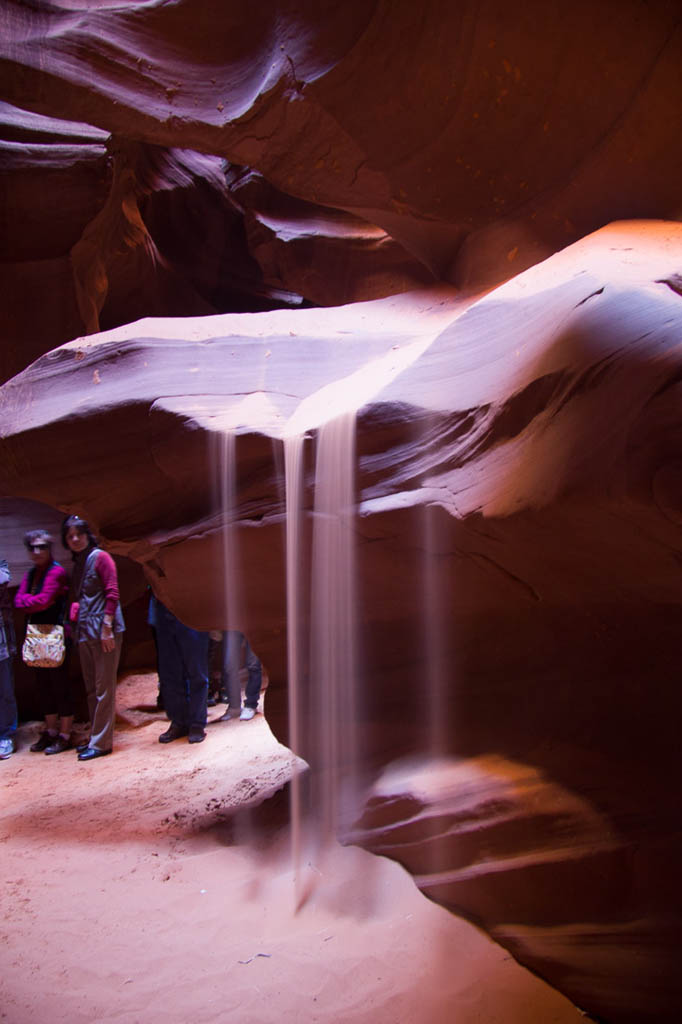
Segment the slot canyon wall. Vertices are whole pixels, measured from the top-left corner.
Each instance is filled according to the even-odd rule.
[[[185,622],[201,629],[225,626],[221,527],[211,463],[220,432],[236,431],[237,533],[244,571],[242,626],[268,668],[267,718],[280,739],[288,740],[284,459],[286,437],[304,434],[303,537],[310,548],[316,435],[333,409],[357,408],[357,597],[361,631],[359,738],[370,795],[350,839],[403,862],[427,895],[474,920],[587,1011],[607,1021],[673,1021],[680,1012],[680,718],[679,653],[682,553],[682,228],[680,220],[682,13],[674,2],[489,3],[282,2],[252,5],[204,0],[117,5],[107,0],[0,1],[0,174],[2,204],[0,496],[88,515],[115,554],[131,562],[130,599],[148,582]]]

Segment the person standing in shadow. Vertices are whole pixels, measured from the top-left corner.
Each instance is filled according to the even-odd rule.
[[[9,603],[8,586],[10,579],[10,573],[7,561],[0,558],[0,759],[8,759],[14,751],[14,738],[18,723],[17,708],[14,690],[12,663],[12,657],[16,650],[11,607]]]
[[[226,721],[237,717],[242,721],[252,720],[256,714],[262,683],[262,664],[253,651],[246,636],[242,632],[229,630],[224,633],[223,660],[223,684],[227,689],[228,709],[218,721]],[[245,664],[248,672],[244,707],[241,706],[240,670],[242,649],[245,653]]]
[[[26,532],[23,542],[34,565],[23,578],[15,599],[15,607],[27,614],[27,624],[63,625],[65,616],[65,599],[68,592],[68,582],[65,570],[53,557],[51,536],[45,530],[37,529]],[[68,670],[68,655],[60,666],[52,667],[34,667],[33,671],[44,712],[45,728],[29,749],[33,752],[43,752],[48,755],[60,753],[71,749],[73,745],[71,736],[74,716],[74,704]],[[70,646],[70,638],[67,644],[67,653]]]
[[[150,612],[155,624],[158,654],[158,670],[162,703],[170,720],[169,728],[158,737],[159,742],[165,744],[186,736],[190,744],[202,742],[206,735],[208,684],[208,633],[198,631],[184,625],[154,594],[151,599]]]

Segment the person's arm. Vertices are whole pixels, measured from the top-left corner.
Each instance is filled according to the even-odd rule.
[[[8,564],[5,559],[0,559],[0,641],[11,656],[14,652],[14,633],[9,603],[9,595],[7,591],[7,586],[10,580],[10,574]]]
[[[106,551],[100,551],[97,557],[95,568],[101,582],[105,595],[104,623],[110,626],[113,624],[113,617],[120,599],[116,567],[112,558]]]
[[[27,573],[22,579],[20,585],[19,590],[15,598],[15,605],[19,608],[18,598],[28,593],[28,580],[29,574]]]
[[[28,592],[28,573],[22,580],[14,602],[16,607],[30,612],[43,611],[52,605],[67,589],[65,570],[61,566],[53,565],[47,571],[41,591],[37,594],[33,595]]]
[[[119,600],[119,595],[117,575],[115,564],[110,555],[101,550],[97,557],[95,568],[105,593],[105,607],[100,637],[102,648],[105,653],[111,653],[115,648],[115,639],[113,629],[113,619]]]

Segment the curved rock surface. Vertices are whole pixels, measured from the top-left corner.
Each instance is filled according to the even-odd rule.
[[[84,331],[79,311],[69,252],[105,201],[108,190],[108,169],[105,145],[108,134],[91,126],[41,117],[0,102],[0,202],[2,209],[0,300],[2,307],[2,346],[0,350],[0,380],[6,380],[44,352]]]
[[[235,540],[244,571],[239,618],[269,669],[268,716],[280,737],[288,736],[283,448],[303,435],[303,570],[310,557],[316,448],[324,420],[357,408],[357,551],[362,675],[357,742],[368,778],[379,775],[362,840],[403,860],[433,897],[476,917],[523,960],[609,1021],[678,1020],[680,997],[673,959],[679,952],[679,650],[682,478],[679,394],[682,258],[679,224],[618,224],[539,262],[612,219],[680,217],[682,14],[670,0],[511,6],[505,2],[283,0],[246,8],[232,0],[31,0],[0,0],[0,172],[3,339],[0,402],[0,494],[88,515],[115,551],[140,563],[157,591],[186,621],[203,628],[227,625],[222,561],[225,541],[215,467],[226,430],[236,435]],[[435,750],[445,759],[436,779],[396,800],[394,759]],[[316,761],[315,731],[301,730],[301,753]],[[376,299],[402,290],[405,296],[321,311],[303,308]],[[435,834],[441,862],[435,877],[428,858]]]
[[[677,209],[676,173],[682,145],[669,117],[679,101],[682,31],[678,6],[662,0],[643,7],[635,0],[624,0],[615,19],[611,5],[582,0],[566,11],[532,0],[517,12],[500,0],[482,6],[474,0],[458,4],[430,0],[419,6],[361,0],[266,4],[247,9],[233,0],[186,0],[117,6],[74,1],[66,5],[4,5],[0,86],[7,99],[45,114],[67,109],[75,119],[90,122],[121,136],[224,155],[232,162],[255,168],[290,195],[358,213],[382,227],[435,270],[456,276],[466,272],[457,255],[465,238],[472,241],[469,264],[488,258],[491,235],[482,248],[472,242],[485,229],[505,238],[503,259],[516,247],[517,268],[622,214],[664,216]]]
[[[675,908],[645,897],[640,883],[662,869],[668,857],[662,836],[640,845],[591,799],[610,768],[597,753],[582,755],[594,774],[595,783],[581,786],[581,794],[564,787],[533,765],[524,765],[493,754],[461,760],[407,760],[389,765],[373,787],[363,816],[351,836],[353,842],[399,862],[411,872],[421,890],[433,900],[479,922],[520,960],[553,983],[598,1019],[635,1022],[674,1021],[682,996],[677,968],[680,951],[680,930]],[[561,752],[568,762],[575,762],[575,752],[567,747]]]
[[[243,568],[241,626],[269,669],[268,716],[277,734],[286,740],[286,591],[284,575],[283,438],[304,434],[304,552],[311,530],[314,440],[323,421],[357,407],[357,557],[362,659],[357,742],[370,776],[398,758],[433,750],[460,758],[497,757],[491,792],[509,796],[507,762],[543,782],[513,805],[503,846],[493,844],[487,795],[475,844],[449,846],[472,870],[455,861],[444,884],[426,880],[426,891],[482,921],[522,959],[609,1020],[674,1020],[679,993],[668,954],[679,951],[679,752],[680,492],[681,225],[652,222],[611,225],[474,302],[437,289],[334,310],[307,310],[141,323],[70,343],[39,359],[0,390],[0,491],[89,515],[116,551],[142,563],[156,590],[187,623],[204,629],[225,626],[222,519],[214,491],[215,446],[226,430],[236,433],[235,535]],[[421,876],[431,831],[426,832],[406,861]],[[580,942],[606,936],[599,963],[587,963]],[[527,838],[543,830],[549,828],[539,859]],[[665,955],[646,945],[645,935],[664,936]],[[315,751],[304,731],[301,753]]]
[[[8,233],[11,258],[5,282],[12,348],[4,370],[8,376],[40,352],[81,332],[103,330],[143,316],[188,315],[370,299],[439,280],[471,291],[504,280],[613,219],[632,217],[678,218],[682,139],[676,127],[682,90],[682,26],[679,6],[667,0],[624,0],[618,5],[580,0],[566,9],[531,0],[516,10],[503,0],[407,3],[378,0],[287,0],[246,9],[234,0],[146,0],[123,5],[89,0],[22,3],[0,2],[0,96],[36,115],[94,125],[95,148],[85,158],[83,139],[66,154],[62,126],[38,148],[27,130],[18,142],[30,173],[3,177],[19,223]],[[267,183],[262,189],[226,186],[223,160],[229,179],[256,176]]]
[[[0,366],[0,379],[8,379],[41,353],[82,333],[93,333],[150,315],[191,315],[343,303],[389,295],[433,282],[433,275],[384,231],[355,216],[282,194],[255,172],[232,166],[220,157],[177,148],[170,149],[112,136],[96,129],[29,113],[0,103],[1,199],[8,212],[0,252],[3,261],[2,298],[7,328]]]

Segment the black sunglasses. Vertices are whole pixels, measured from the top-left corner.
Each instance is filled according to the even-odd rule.
[[[38,544],[31,544],[30,548],[32,552],[38,552],[42,550],[48,550],[48,545],[44,543]]]

